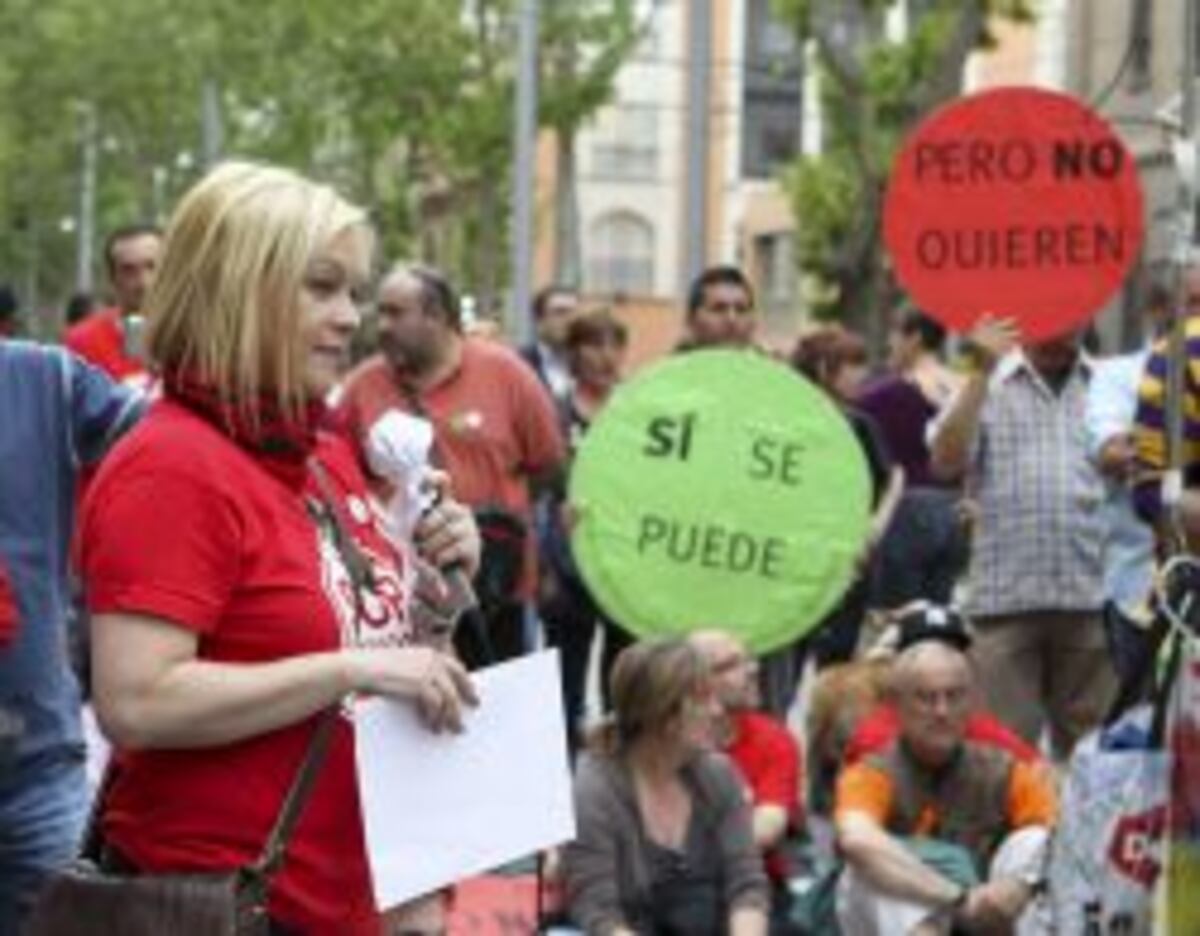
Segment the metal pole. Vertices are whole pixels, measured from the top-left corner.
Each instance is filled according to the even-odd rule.
[[[1189,251],[1196,242],[1196,200],[1200,193],[1200,136],[1198,132],[1200,100],[1197,95],[1197,73],[1200,62],[1200,13],[1197,9],[1197,0],[1185,0],[1186,9],[1185,18],[1185,42],[1183,116],[1184,136],[1192,147],[1191,176],[1184,182],[1188,186],[1191,199],[1186,213],[1189,244]]]
[[[1183,487],[1184,396],[1185,391],[1187,302],[1187,280],[1193,252],[1197,190],[1197,124],[1196,105],[1197,19],[1196,0],[1185,0],[1184,30],[1184,52],[1182,61],[1180,130],[1182,147],[1192,147],[1191,158],[1177,159],[1181,180],[1180,214],[1177,221],[1175,252],[1176,276],[1176,298],[1173,321],[1168,343],[1166,411],[1168,468],[1162,481],[1162,497],[1170,522],[1172,551],[1186,551],[1188,546],[1180,509]]]
[[[211,168],[221,157],[224,146],[222,117],[218,82],[210,76],[202,80],[200,109],[201,117],[201,168],[206,169]]]
[[[533,332],[531,317],[532,281],[532,267],[534,243],[534,187],[536,160],[538,91],[538,53],[539,7],[538,0],[522,0],[519,10],[518,35],[518,69],[514,121],[513,168],[512,259],[512,325],[515,339],[523,344],[531,339]]]
[[[91,102],[83,102],[80,106],[80,181],[78,195],[76,238],[76,289],[80,292],[91,292],[93,288],[93,246],[95,242],[95,215],[97,159],[97,123],[95,107]]]
[[[687,288],[707,264],[708,180],[708,160],[710,149],[710,103],[712,36],[712,0],[691,0],[689,27],[687,133],[687,174],[685,234],[686,238],[684,279],[681,292],[686,293]]]

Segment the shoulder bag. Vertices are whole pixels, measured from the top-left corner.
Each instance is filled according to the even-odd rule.
[[[223,873],[121,873],[103,843],[98,824],[105,790],[111,785],[114,769],[111,765],[92,813],[81,856],[71,865],[52,877],[38,899],[26,932],[27,936],[267,936],[271,930],[267,907],[270,882],[282,865],[288,843],[322,765],[339,716],[336,705],[322,713],[303,760],[284,799],[261,854],[255,862]],[[322,492],[327,519],[334,530],[334,542],[347,565],[360,602],[364,563],[337,511],[323,468],[314,460],[309,464]]]

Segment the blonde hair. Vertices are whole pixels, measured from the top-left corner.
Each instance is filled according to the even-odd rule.
[[[609,676],[613,714],[591,739],[593,748],[608,754],[623,753],[633,741],[662,731],[681,711],[687,700],[709,684],[708,664],[702,654],[687,638],[656,638],[639,641],[621,651]]]
[[[185,373],[213,386],[225,403],[235,402],[249,414],[262,394],[272,392],[285,412],[298,413],[306,401],[299,341],[299,294],[309,262],[321,247],[346,230],[360,228],[364,237],[370,238],[365,211],[343,200],[335,191],[286,169],[245,162],[226,162],[214,168],[183,197],[167,227],[163,257],[146,305],[148,356],[163,374]]]

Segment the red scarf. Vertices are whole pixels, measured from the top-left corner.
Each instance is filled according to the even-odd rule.
[[[0,558],[0,649],[4,649],[11,645],[16,636],[19,622],[19,612],[14,588],[10,580],[10,576],[5,566],[2,558]]]
[[[163,376],[164,395],[196,413],[220,430],[239,446],[253,453],[266,470],[294,489],[302,490],[306,481],[306,462],[316,447],[318,430],[324,425],[328,413],[326,405],[321,400],[309,400],[299,415],[286,412],[274,397],[262,393],[249,407],[240,401],[224,398],[211,383],[182,372],[170,372]]]

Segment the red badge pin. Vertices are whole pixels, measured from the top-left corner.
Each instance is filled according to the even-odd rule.
[[[1134,158],[1120,138],[1102,118],[1068,95],[1032,88],[1002,88],[964,98],[935,112],[907,139],[893,166],[885,204],[884,237],[898,276],[916,304],[954,331],[968,331],[982,313],[1015,318],[1025,339],[1046,339],[1086,323],[1120,287],[1140,251],[1144,229],[1142,193]]]

